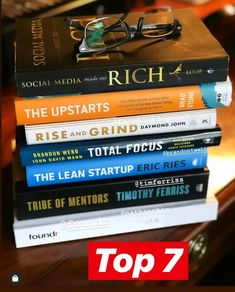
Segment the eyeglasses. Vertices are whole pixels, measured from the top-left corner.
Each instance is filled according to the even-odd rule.
[[[126,42],[139,36],[146,38],[153,38],[157,39],[178,36],[183,28],[180,23],[176,18],[174,12],[171,7],[159,7],[161,8],[152,9],[146,12],[143,16],[138,19],[137,25],[129,25],[124,21],[128,15],[128,13],[123,14],[120,18],[113,16],[107,16],[92,21],[86,24],[85,27],[78,22],[65,18],[65,24],[79,29],[84,31],[84,36],[81,42],[75,46],[79,53],[99,53],[110,50],[123,44]]]

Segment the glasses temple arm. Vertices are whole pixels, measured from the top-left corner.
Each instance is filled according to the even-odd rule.
[[[127,12],[123,14],[120,18],[123,22],[124,21],[128,15],[130,13]]]
[[[76,22],[72,20],[67,17],[65,17],[64,20],[64,24],[69,26],[83,30],[85,30],[85,27],[78,22]]]

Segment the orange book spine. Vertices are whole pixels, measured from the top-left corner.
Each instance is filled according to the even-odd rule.
[[[15,105],[17,125],[25,125],[49,123],[81,120],[125,116],[147,114],[178,111],[201,109],[208,108],[203,101],[202,93],[199,86],[191,86],[164,88],[150,89],[144,90],[126,91],[102,93],[85,95],[52,97],[38,98],[33,99],[19,98],[15,98]]]

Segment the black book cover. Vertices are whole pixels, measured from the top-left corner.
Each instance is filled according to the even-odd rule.
[[[182,32],[178,37],[161,40],[139,38],[128,42],[118,47],[112,52],[89,55],[74,54],[74,44],[83,37],[83,31],[64,25],[64,17],[57,17],[41,19],[17,19],[16,44],[16,82],[19,96],[54,95],[76,93],[90,93],[119,91],[148,88],[188,85],[206,82],[225,81],[228,73],[228,55],[222,47],[209,31],[201,20],[189,9],[180,9],[175,11],[176,16],[182,25]],[[127,24],[135,24],[142,13],[131,13],[126,19]],[[95,17],[78,17],[78,21],[84,25]]]
[[[221,141],[221,129],[217,124],[217,127],[213,129],[177,132],[160,134],[133,136],[99,139],[90,141],[88,140],[82,141],[55,143],[50,143],[38,145],[27,145],[23,135],[19,137],[19,147],[21,162],[22,166],[34,165],[57,162],[88,159],[94,159],[100,157],[107,157],[142,153],[177,150],[178,149],[188,149],[198,147],[210,147],[219,145]]]
[[[205,169],[201,169],[174,173],[159,174],[153,175],[138,176],[134,178],[127,178],[108,180],[103,180],[99,182],[94,182],[89,184],[85,183],[64,184],[60,186],[53,186],[29,188],[25,181],[16,181],[15,188],[15,205],[17,212],[17,218],[20,220],[62,215],[75,213],[126,207],[171,202],[193,200],[205,198],[207,194],[209,171],[206,167]]]

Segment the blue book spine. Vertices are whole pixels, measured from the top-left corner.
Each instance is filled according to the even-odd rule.
[[[207,165],[207,147],[202,147],[200,148],[195,148],[149,153],[130,155],[115,156],[107,158],[87,159],[79,161],[63,162],[40,165],[26,166],[26,176],[28,187],[37,186],[58,184],[105,179],[133,176],[148,174],[179,171],[192,169],[203,168]]]

